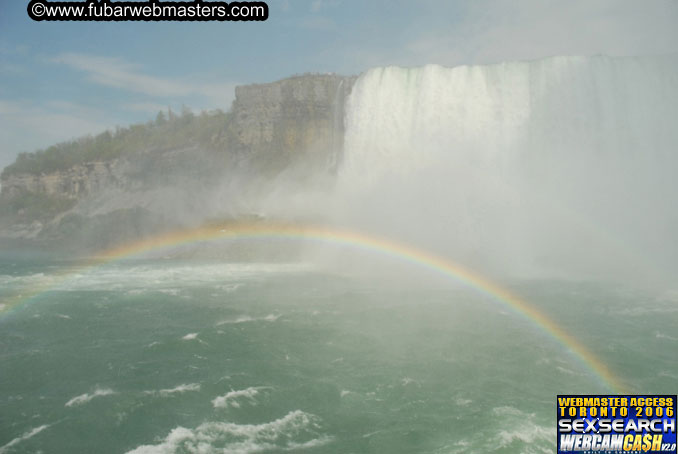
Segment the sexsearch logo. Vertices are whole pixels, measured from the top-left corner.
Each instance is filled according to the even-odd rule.
[[[600,395],[557,395],[557,454],[591,454],[595,453],[618,454],[638,453],[649,454],[677,454],[676,437],[676,395],[634,395],[622,396]]]

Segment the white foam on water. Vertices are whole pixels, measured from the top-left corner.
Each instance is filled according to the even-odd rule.
[[[538,419],[535,414],[524,412],[514,407],[504,406],[491,409],[491,420],[496,423],[496,427],[488,427],[466,439],[457,440],[451,445],[445,447],[450,454],[470,454],[496,452],[519,452],[523,454],[552,454],[555,448],[556,432],[554,427],[536,423]]]
[[[519,417],[527,415],[524,412],[514,407],[508,406],[503,406],[501,407],[496,407],[492,409],[493,415],[498,417],[515,416]],[[529,414],[529,416],[534,416],[533,414]]]
[[[127,454],[176,454],[180,453],[201,454],[217,453],[246,454],[268,451],[292,451],[319,446],[330,442],[331,438],[325,435],[319,434],[320,426],[320,419],[316,416],[296,409],[281,418],[267,423],[242,425],[225,422],[210,422],[204,423],[194,429],[179,427],[174,428],[165,438],[155,445],[143,445],[131,450]]]
[[[678,338],[672,336],[659,332],[656,333],[656,338],[660,339],[664,339],[672,341],[678,341]]]
[[[24,433],[22,436],[15,438],[8,443],[1,447],[0,448],[0,454],[7,452],[11,448],[12,448],[23,441],[27,440],[33,437],[49,427],[51,426],[47,424],[32,429]]]
[[[401,385],[403,386],[407,386],[411,384],[418,385],[416,386],[421,387],[421,383],[417,380],[413,379],[409,377],[405,377],[401,379]]]
[[[94,392],[90,393],[86,393],[75,397],[69,400],[65,405],[67,407],[77,406],[82,405],[89,402],[94,398],[116,394],[116,392],[109,388],[97,388]]]
[[[560,366],[556,366],[556,369],[562,373],[567,375],[582,376],[582,374],[574,371],[568,368],[567,368]]]
[[[457,397],[459,398],[455,399],[455,404],[458,406],[467,406],[472,403],[472,400],[470,399],[466,399],[462,397]]]
[[[617,313],[624,316],[642,316],[652,314],[669,314],[673,313],[678,312],[678,308],[658,308],[640,307],[629,309],[622,309]]]
[[[223,321],[217,323],[216,326],[221,326],[227,324],[236,324],[249,322],[257,320],[256,319],[250,316],[240,316],[234,319],[223,320]]]
[[[219,322],[214,326],[220,326],[230,324],[237,324],[244,323],[261,321],[270,322],[274,322],[282,316],[278,314],[269,314],[263,317],[254,317],[247,315],[239,316],[232,319],[227,319]]]
[[[454,446],[458,448],[450,452],[450,454],[454,454],[464,452],[468,449],[471,444],[469,441],[465,440],[460,440],[456,442],[455,442]]]
[[[522,442],[528,445],[530,450],[523,452],[549,453],[553,452],[551,447],[543,446],[538,446],[534,443],[541,442],[543,443],[555,440],[555,433],[552,428],[539,425],[529,422],[522,427],[511,430],[503,430],[499,432],[497,441],[500,447],[505,447],[516,441]]]
[[[166,397],[170,396],[174,394],[180,394],[188,392],[195,392],[200,391],[201,385],[197,383],[193,383],[189,384],[185,384],[179,385],[173,388],[167,389],[155,390],[149,391],[145,391],[144,394],[160,396],[161,397]]]
[[[226,291],[232,291],[243,285],[241,281],[269,275],[307,272],[313,268],[309,264],[297,263],[280,264],[260,263],[230,263],[200,264],[165,266],[149,265],[136,265],[123,263],[99,267],[86,272],[70,275],[69,278],[55,285],[54,289],[70,291],[79,290],[122,290],[127,291],[132,295],[145,293],[154,291],[176,296],[180,293],[180,289],[193,286],[218,285]],[[53,279],[42,276],[40,280]]]
[[[5,285],[17,284],[20,285],[32,285],[46,283],[50,282],[57,277],[48,274],[40,273],[34,273],[36,274],[21,275],[17,276],[11,275],[0,275],[0,284],[4,286]]]
[[[231,391],[224,395],[211,400],[214,408],[239,408],[244,402],[248,402],[251,406],[256,404],[255,398],[259,393],[259,391],[266,388],[260,387],[250,387],[246,389]]]
[[[535,364],[540,365],[546,365],[551,364],[551,358],[545,357],[544,357],[537,359],[535,362]]]
[[[217,384],[225,380],[230,380],[232,377],[230,375],[227,375],[223,376],[218,380],[213,384]]]
[[[505,406],[492,409],[493,415],[500,420],[502,429],[496,435],[490,438],[492,443],[487,446],[494,446],[494,449],[507,447],[516,442],[524,443],[526,446],[522,448],[524,453],[552,453],[553,449],[553,444],[556,438],[555,427],[540,425],[535,422],[536,416],[532,413],[526,413],[514,407]]]
[[[230,284],[220,285],[216,286],[217,289],[230,293],[237,291],[240,288],[244,286],[244,284],[242,283],[232,283],[234,284]]]
[[[362,438],[369,438],[375,435],[386,432],[385,430],[379,430],[375,431],[362,435]]]

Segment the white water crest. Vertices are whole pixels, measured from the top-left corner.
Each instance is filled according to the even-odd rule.
[[[277,420],[257,425],[242,425],[226,422],[206,422],[194,429],[179,427],[174,428],[159,444],[138,446],[127,454],[218,453],[247,454],[251,453],[280,451],[285,452],[296,452],[330,442],[329,436],[319,434],[320,420],[315,416],[296,409]]]
[[[14,448],[18,444],[33,437],[49,427],[51,426],[47,424],[32,429],[24,433],[22,436],[15,438],[5,445],[0,447],[0,454],[8,452]]]
[[[90,393],[86,393],[75,397],[69,400],[65,405],[67,407],[77,406],[82,405],[89,402],[93,399],[99,397],[107,396],[115,394],[114,390],[107,388],[97,388],[94,392]]]
[[[248,403],[252,405],[256,404],[255,398],[263,388],[259,387],[250,387],[246,389],[230,391],[224,395],[215,398],[212,401],[214,408],[240,408],[243,403]]]
[[[161,397],[167,397],[176,394],[182,394],[188,392],[195,392],[200,391],[201,385],[197,383],[193,383],[189,384],[185,384],[179,385],[173,388],[164,389],[148,391],[145,391],[144,394],[160,396]]]
[[[678,55],[632,58],[586,57],[557,57],[534,61],[448,68],[433,65],[417,68],[386,67],[369,70],[358,79],[347,102],[344,156],[338,182],[339,218],[357,227],[387,234],[466,263],[513,274],[553,273],[558,274],[657,276],[678,269],[678,248],[673,240],[678,226],[678,184],[674,174],[678,166]]]

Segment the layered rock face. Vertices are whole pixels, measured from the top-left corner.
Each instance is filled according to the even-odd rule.
[[[11,198],[27,193],[43,194],[49,196],[71,199],[78,199],[88,194],[99,191],[115,183],[123,178],[122,168],[119,160],[101,162],[92,162],[74,166],[64,171],[60,171],[44,174],[23,174],[2,178],[2,197]]]
[[[203,205],[207,216],[214,215],[216,203],[227,212],[226,216],[239,216],[235,207],[257,178],[268,178],[295,166],[303,166],[306,173],[333,173],[341,158],[343,134],[344,104],[356,78],[328,74],[297,76],[271,83],[239,86],[227,120],[217,133],[220,142],[213,146],[189,142],[179,147],[127,150],[118,158],[85,162],[57,170],[38,172],[8,172],[2,175],[0,201],[0,237],[11,230],[13,238],[22,235],[15,232],[30,231],[30,237],[57,230],[64,217],[75,216],[86,219],[123,211],[127,220],[132,212],[142,210],[165,222],[179,212],[182,218],[200,217]],[[52,205],[52,200],[61,207],[47,213],[42,207]],[[27,210],[22,205],[32,205]]]
[[[336,166],[341,152],[344,128],[343,122],[345,101],[356,79],[355,77],[346,77],[335,75],[308,75],[294,77],[268,84],[257,84],[237,87],[235,92],[236,96],[233,108],[234,118],[232,142],[236,151],[247,153],[289,155],[293,154],[310,155],[320,161],[324,161],[331,167]]]

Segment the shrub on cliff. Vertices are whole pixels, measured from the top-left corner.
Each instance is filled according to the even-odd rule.
[[[75,203],[75,200],[60,197],[50,196],[43,193],[24,193],[10,198],[0,199],[0,217],[15,217],[20,221],[32,221],[36,220],[43,221],[49,220],[53,218],[57,215],[73,207]]]
[[[111,160],[126,154],[147,151],[160,151],[196,145],[211,150],[224,150],[228,143],[228,126],[232,115],[223,111],[203,112],[199,115],[195,115],[185,107],[180,116],[169,112],[167,118],[162,112],[157,115],[156,120],[132,125],[125,128],[116,128],[115,132],[107,131],[95,136],[88,136],[51,146],[46,149],[30,153],[25,152],[19,153],[15,162],[3,169],[2,178],[22,174],[44,174],[66,169],[78,164],[90,162]]]

